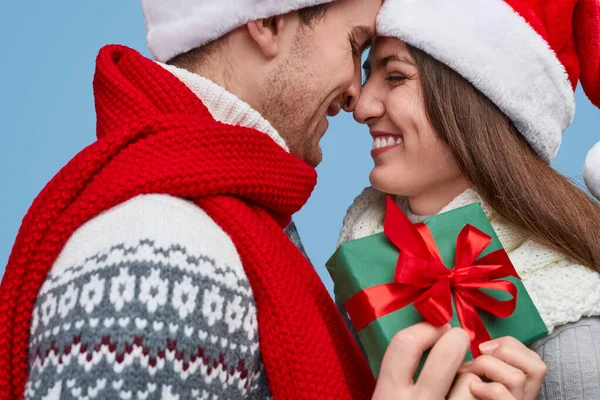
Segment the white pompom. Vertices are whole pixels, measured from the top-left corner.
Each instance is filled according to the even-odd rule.
[[[592,194],[598,198],[600,198],[600,143],[597,143],[588,154],[585,164],[584,179],[587,186]]]

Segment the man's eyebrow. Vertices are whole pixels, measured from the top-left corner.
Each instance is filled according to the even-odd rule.
[[[351,39],[357,44],[361,46],[361,51],[364,51],[369,44],[370,44],[371,40],[375,35],[373,28],[365,25],[361,25],[359,26],[355,26],[352,30],[350,34]]]

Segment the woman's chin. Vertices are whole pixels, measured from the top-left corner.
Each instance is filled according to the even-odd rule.
[[[371,171],[369,179],[372,187],[379,191],[389,194],[398,195],[404,195],[403,185],[401,181],[397,176],[395,177],[394,175],[382,170],[384,168],[376,168]]]

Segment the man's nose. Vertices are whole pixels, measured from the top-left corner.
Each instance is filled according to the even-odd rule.
[[[357,104],[361,89],[361,82],[362,76],[360,70],[354,77],[352,83],[348,89],[344,92],[342,102],[342,106],[345,112],[353,112]]]

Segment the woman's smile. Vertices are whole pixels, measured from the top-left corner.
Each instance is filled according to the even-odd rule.
[[[402,135],[397,133],[393,133],[377,131],[372,131],[371,134],[373,137],[373,148],[371,152],[372,157],[375,157],[403,144],[404,143],[404,139]]]

